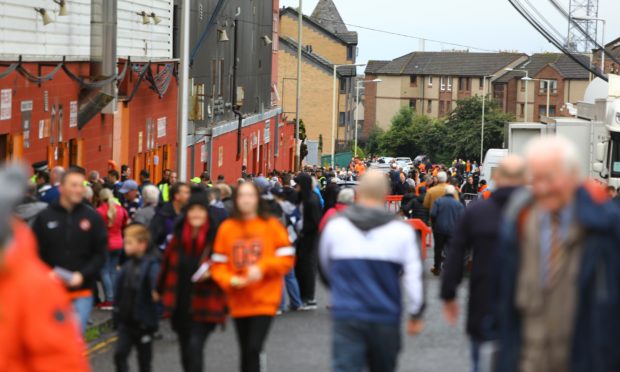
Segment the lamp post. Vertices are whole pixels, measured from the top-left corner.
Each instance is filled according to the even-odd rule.
[[[486,80],[487,78],[491,79],[496,75],[486,75],[488,76],[483,76],[483,87],[482,108],[482,113],[481,134],[481,141],[480,160],[480,164],[484,163],[483,162],[484,152],[484,138],[485,118],[485,114],[486,92]]]
[[[303,6],[303,0],[299,0],[298,17],[298,33],[297,56],[297,73],[296,96],[296,115],[295,138],[295,162],[293,169],[296,171],[301,169],[300,148],[300,107],[301,85],[302,54],[302,40]]]
[[[189,92],[189,50],[190,28],[190,0],[183,0],[181,7],[182,12],[181,17],[181,34],[179,72],[179,89],[178,98],[180,102],[177,114],[177,165],[178,179],[183,182],[187,180],[187,162],[188,124],[189,110],[188,106]]]
[[[366,81],[362,80],[358,80],[356,84],[356,97],[355,120],[355,127],[354,150],[354,157],[357,157],[358,139],[358,133],[359,99],[359,91],[362,85],[364,84],[379,83],[383,80],[380,79],[373,79],[375,80]]]
[[[601,52],[602,52],[601,63],[601,72],[604,76],[605,72],[605,34],[606,20],[602,18],[592,17],[573,17],[574,20],[589,21],[595,21],[602,22],[603,26],[602,31],[602,38],[601,43],[603,48]]]
[[[337,68],[342,67],[353,67],[364,66],[367,64],[343,64],[339,65],[335,64],[333,66],[333,112],[332,124],[331,153],[331,167],[335,169],[335,139],[336,129],[337,111],[338,113],[337,106],[337,89],[336,91],[337,85]]]
[[[524,122],[527,122],[528,106],[529,91],[528,89],[529,75],[529,71],[527,70],[522,70],[510,68],[506,68],[505,71],[524,72],[525,74],[525,78],[527,79],[523,79],[525,82],[525,95],[524,116]]]

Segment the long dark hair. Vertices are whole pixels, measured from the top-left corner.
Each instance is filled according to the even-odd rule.
[[[247,186],[251,186],[255,192],[258,199],[258,208],[257,213],[258,217],[266,221],[271,215],[269,212],[269,208],[266,201],[261,196],[261,192],[258,186],[252,182],[245,182],[234,189],[232,194],[233,206],[232,216],[231,217],[238,220],[242,220],[243,216],[238,207],[238,200],[239,188]]]

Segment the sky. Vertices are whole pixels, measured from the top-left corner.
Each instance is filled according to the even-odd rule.
[[[351,26],[355,25],[423,38],[464,45],[494,51],[503,50],[533,53],[548,51],[556,52],[558,50],[538,33],[512,6],[507,0],[334,0],[343,19],[350,31],[357,31],[359,35],[359,46],[358,62],[365,63],[369,60],[390,60],[416,50],[436,51],[450,49],[463,50],[467,48],[428,41],[422,43],[417,39],[372,31]],[[599,17],[606,19],[605,40],[610,41],[620,36],[620,0],[599,0]],[[567,32],[567,20],[546,0],[522,0],[522,3],[536,4],[537,8],[565,38]],[[309,16],[319,0],[303,0],[303,13]],[[281,6],[297,7],[300,0],[281,0]],[[569,0],[558,0],[567,10]],[[601,33],[599,28],[599,43],[601,38]]]

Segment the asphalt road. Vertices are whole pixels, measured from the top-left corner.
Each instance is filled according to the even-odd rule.
[[[311,312],[295,312],[282,315],[277,318],[268,338],[266,347],[268,368],[269,372],[313,372],[330,370],[330,323],[328,310],[324,307],[328,299],[328,293],[320,285],[318,289],[319,310]],[[458,327],[452,328],[443,321],[440,301],[438,300],[439,280],[427,273],[427,306],[425,314],[425,330],[420,336],[410,337],[403,334],[404,342],[399,361],[399,371],[432,372],[452,372],[469,371],[469,343],[463,332],[464,318]],[[205,355],[206,372],[233,372],[238,370],[238,351],[232,323],[229,322],[225,331],[216,331],[208,340]],[[181,371],[177,343],[167,321],[163,321],[161,326],[164,336],[163,340],[156,341],[153,366],[155,371]],[[99,344],[99,349],[91,354],[92,368],[97,372],[114,372],[113,360],[114,338],[104,346]],[[131,358],[132,371],[136,371],[135,352]],[[464,309],[464,298],[465,291],[461,291],[461,309]],[[426,261],[427,272],[431,261]]]

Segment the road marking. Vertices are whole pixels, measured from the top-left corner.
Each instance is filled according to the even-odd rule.
[[[108,339],[95,345],[92,347],[87,351],[87,355],[91,355],[96,352],[117,341],[119,337],[115,336],[113,336]]]

